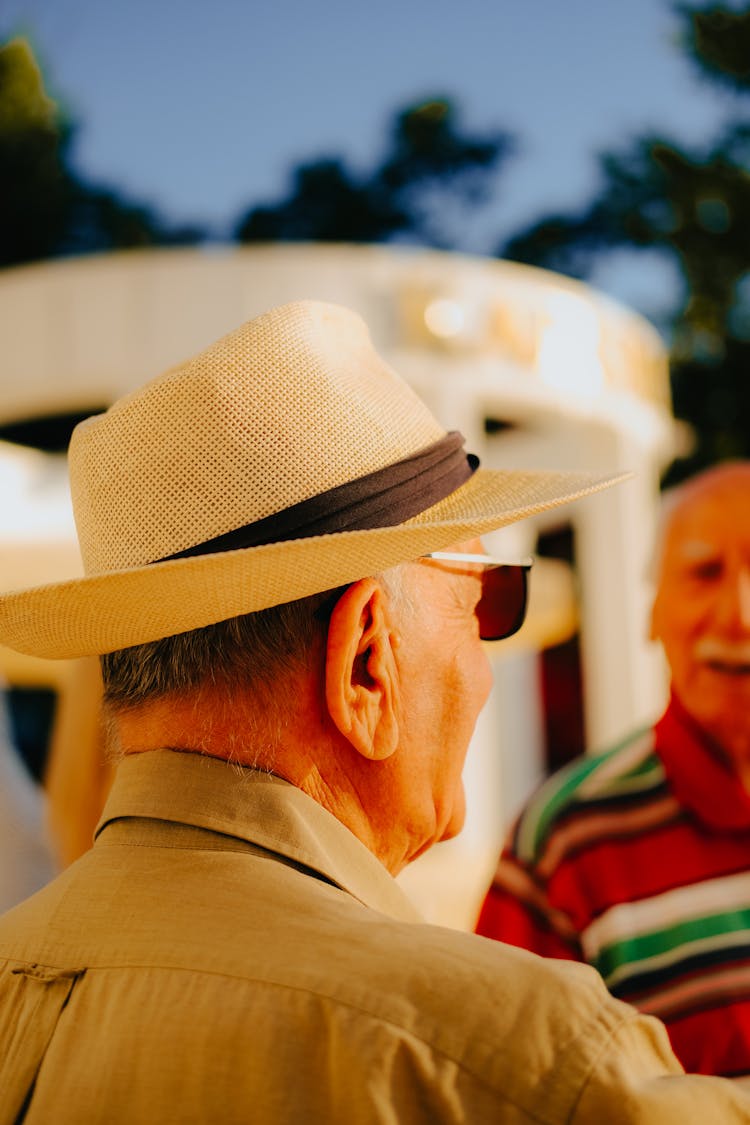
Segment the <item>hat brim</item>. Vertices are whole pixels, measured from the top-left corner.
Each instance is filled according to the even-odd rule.
[[[478,470],[466,484],[416,517],[398,526],[345,532],[163,562],[45,585],[0,596],[0,642],[27,655],[59,659],[106,653],[205,626],[241,614],[253,612],[343,585],[438,549],[467,540],[585,496],[626,479],[632,474],[600,475],[587,473]]]

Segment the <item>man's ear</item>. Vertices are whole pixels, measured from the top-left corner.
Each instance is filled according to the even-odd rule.
[[[394,652],[394,638],[390,628],[387,598],[374,578],[365,578],[349,586],[334,608],[329,625],[326,655],[326,703],[332,722],[358,753],[371,760],[383,760],[394,752],[398,743],[398,672]]]

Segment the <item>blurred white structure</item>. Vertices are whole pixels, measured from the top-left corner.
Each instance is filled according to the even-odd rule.
[[[499,532],[491,548],[531,553],[539,532],[569,522],[574,530],[575,575],[562,564],[541,566],[532,589],[532,619],[515,640],[495,647],[496,688],[476,733],[467,769],[468,817],[464,835],[414,864],[404,879],[434,918],[469,925],[508,819],[541,775],[543,759],[535,652],[581,628],[587,746],[598,748],[659,713],[665,692],[661,660],[647,640],[647,561],[657,512],[659,475],[676,451],[665,351],[654,329],[637,315],[579,283],[536,269],[494,260],[412,249],[369,246],[278,245],[243,248],[138,251],[38,264],[0,272],[0,424],[52,413],[95,410],[265,309],[302,296],[340,302],[361,311],[380,350],[414,386],[448,428],[460,429],[486,466],[633,471],[633,479],[605,493]],[[6,450],[0,458],[0,587],[65,576],[77,567],[69,511],[61,528],[44,504],[65,478],[59,460]],[[429,886],[431,878],[463,896],[448,909]],[[6,653],[10,674],[23,675],[19,662]]]

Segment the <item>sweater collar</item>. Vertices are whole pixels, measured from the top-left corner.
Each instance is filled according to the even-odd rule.
[[[713,828],[726,830],[750,829],[750,797],[734,773],[721,757],[717,749],[689,715],[673,692],[666,712],[656,725],[656,749],[662,761],[673,791],[681,803],[689,808],[699,820]]]

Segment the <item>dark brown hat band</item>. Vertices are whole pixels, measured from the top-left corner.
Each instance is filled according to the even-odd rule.
[[[452,493],[470,478],[480,463],[476,455],[465,453],[463,435],[453,430],[431,446],[403,460],[312,497],[284,510],[159,560],[164,561],[239,549],[345,531],[371,529],[398,525],[417,515]]]

